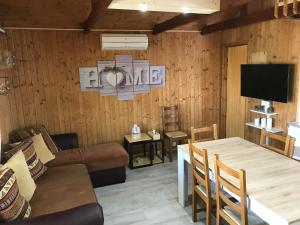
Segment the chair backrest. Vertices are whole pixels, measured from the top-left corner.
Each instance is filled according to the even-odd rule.
[[[246,184],[246,171],[242,170],[237,171],[227,166],[219,160],[219,156],[215,154],[214,158],[215,180],[216,184],[215,191],[216,191],[217,211],[217,217],[223,218],[225,220],[231,225],[248,225],[247,195]],[[237,204],[230,198],[224,193],[228,192],[232,194],[234,198],[239,198],[239,204]],[[235,214],[239,215],[240,221],[237,221],[229,212],[235,212],[234,216]],[[238,181],[239,185],[232,184],[232,180]],[[223,208],[226,206],[226,209]]]
[[[268,132],[264,129],[262,129],[261,134],[260,141],[260,145],[268,149],[278,153],[284,155],[288,157],[291,157],[291,153],[292,154],[290,150],[291,137],[290,136],[286,136],[286,137],[275,134]],[[283,148],[276,147],[271,145],[272,140],[274,140],[282,144],[283,146]]]
[[[198,141],[204,141],[217,140],[218,138],[218,128],[217,124],[214,124],[210,127],[197,128],[191,127],[191,137],[193,142]],[[211,133],[211,137],[209,138],[201,138],[203,134],[207,134],[205,133]],[[198,138],[198,140],[196,136],[200,137]]]
[[[178,131],[180,130],[179,115],[179,106],[177,105],[173,105],[175,106],[163,106],[162,109],[162,114],[163,130],[166,134],[166,132]]]
[[[203,195],[201,191],[197,191],[198,194],[199,195],[200,195],[202,199],[206,199],[211,200],[211,188],[210,183],[209,172],[208,155],[206,150],[198,148],[194,145],[191,139],[190,138],[189,143],[190,162],[192,175],[193,188],[194,190],[196,189],[197,190],[197,186],[200,185],[204,188],[205,188],[205,195]]]

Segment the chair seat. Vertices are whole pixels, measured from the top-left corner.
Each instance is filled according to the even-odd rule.
[[[248,224],[251,225],[267,225],[267,223],[265,222],[253,213],[252,212],[248,212]],[[241,224],[241,222],[239,214],[234,211],[233,211],[228,207],[224,207],[224,212],[233,220],[238,224]]]
[[[164,134],[169,138],[187,138],[188,135],[186,133],[179,131],[175,131],[171,132],[168,132]]]

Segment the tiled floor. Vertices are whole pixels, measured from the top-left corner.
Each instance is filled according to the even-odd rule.
[[[140,169],[127,171],[127,179],[126,183],[96,189],[96,193],[98,198],[99,203],[103,206],[105,219],[105,225],[185,225],[194,224],[191,219],[191,207],[183,208],[177,203],[177,162],[175,161],[171,163],[167,162],[167,163]],[[194,223],[197,225],[202,225],[205,223],[204,214],[200,214],[200,222]]]

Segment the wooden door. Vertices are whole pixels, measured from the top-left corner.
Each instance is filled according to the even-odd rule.
[[[226,137],[239,137],[244,138],[245,128],[245,113],[246,103],[245,98],[240,96],[241,90],[241,64],[247,64],[247,45],[241,45],[243,46],[229,47],[227,50],[227,58],[228,62],[227,67],[227,103],[226,126]]]

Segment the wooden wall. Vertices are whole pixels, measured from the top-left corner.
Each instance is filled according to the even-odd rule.
[[[17,57],[17,64],[8,74],[14,85],[9,96],[12,128],[20,128],[37,124],[44,124],[53,133],[78,132],[80,139],[80,145],[86,145],[116,141],[122,141],[123,135],[129,133],[133,124],[138,123],[144,132],[150,129],[161,130],[161,118],[160,107],[164,105],[179,104],[181,109],[181,122],[183,130],[189,131],[191,125],[198,126],[204,126],[214,123],[219,123],[221,79],[221,34],[215,34],[204,37],[197,33],[165,33],[154,38],[150,36],[150,46],[147,51],[125,52],[100,52],[100,37],[98,32],[92,32],[88,34],[72,31],[45,31],[23,30],[9,30],[6,35],[0,35],[0,43],[2,48],[12,50]],[[97,60],[113,60],[115,54],[132,54],[135,59],[149,59],[152,65],[165,64],[167,69],[166,82],[166,88],[152,89],[150,94],[136,95],[134,101],[119,101],[114,97],[101,97],[97,91],[89,93],[80,91],[78,68],[82,66],[95,66]]]
[[[150,36],[150,46],[147,51],[125,52],[100,52],[100,45],[99,32],[93,32],[85,35],[80,32],[72,31],[51,31],[9,30],[7,35],[0,35],[0,44],[1,48],[13,51],[17,58],[17,65],[10,71],[0,71],[0,75],[4,73],[9,76],[13,84],[12,90],[5,104],[1,103],[1,114],[10,114],[10,118],[6,119],[6,125],[0,121],[0,127],[5,133],[12,128],[20,128],[40,123],[45,124],[51,133],[78,132],[80,139],[80,144],[85,145],[115,141],[121,141],[124,134],[129,133],[133,123],[138,123],[144,131],[151,129],[161,130],[161,120],[160,109],[161,105],[180,104],[181,110],[181,121],[183,130],[188,131],[190,126],[204,126],[213,123],[220,123],[221,137],[225,136],[226,124],[226,47],[242,44],[248,44],[248,63],[295,63],[295,74],[292,100],[289,104],[275,103],[275,109],[279,114],[274,126],[282,127],[286,132],[288,122],[295,121],[297,117],[299,96],[300,92],[298,91],[300,66],[299,54],[300,50],[300,20],[274,20],[206,36],[202,36],[197,33],[165,33],[155,37]],[[115,97],[102,97],[96,92],[88,93],[80,92],[78,66],[95,66],[97,60],[108,60],[113,59],[115,54],[129,54],[133,55],[134,59],[149,59],[153,65],[158,64],[165,64],[167,68],[167,80],[165,88],[153,89],[150,94],[137,95],[134,101],[119,102]],[[251,128],[246,128],[246,138],[253,141],[257,138],[257,132]],[[259,103],[256,99],[247,99],[247,110]],[[254,115],[247,113],[246,120],[252,120]]]
[[[248,63],[288,63],[295,64],[295,71],[293,81],[292,101],[287,104],[279,103],[274,103],[275,111],[279,113],[275,120],[275,126],[283,128],[286,133],[287,129],[287,124],[292,121],[296,121],[297,117],[297,111],[299,96],[300,59],[299,53],[300,51],[300,21],[283,19],[284,20],[275,20],[244,27],[223,32],[223,56],[225,59],[226,53],[226,46],[238,45],[243,44],[248,44]],[[246,121],[252,121],[256,115],[249,113],[248,109],[260,104],[260,101],[253,99],[247,98],[246,109]],[[246,128],[245,133],[246,138],[257,143],[259,131],[253,128]],[[223,89],[222,94],[222,125],[223,129],[225,126],[224,122],[226,117],[226,89]],[[226,59],[223,62],[223,87],[226,87]]]
[[[8,96],[2,96],[0,95],[0,117],[0,133],[2,141],[2,142],[6,143],[8,140],[8,134],[13,128],[11,122],[11,117],[9,100]],[[1,78],[0,80],[1,82]]]

